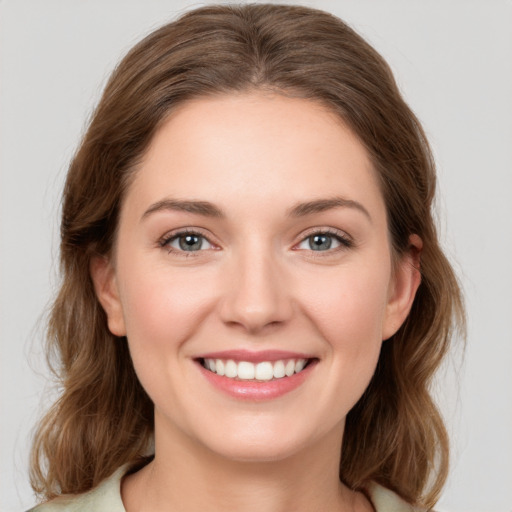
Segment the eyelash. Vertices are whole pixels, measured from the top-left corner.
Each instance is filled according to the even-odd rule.
[[[351,237],[342,231],[330,228],[316,228],[303,235],[300,241],[294,245],[293,250],[305,250],[296,247],[305,242],[312,237],[321,235],[334,238],[341,246],[330,249],[324,251],[309,249],[312,257],[320,257],[340,251],[353,248],[355,244]],[[215,248],[216,246],[211,242],[209,238],[198,230],[192,229],[183,229],[178,231],[172,232],[167,234],[159,240],[158,245],[167,250],[169,254],[173,253],[179,256],[188,257],[193,257],[198,255],[202,250],[190,251],[181,250],[171,247],[170,243],[182,237],[189,235],[199,237]]]
[[[331,255],[336,252],[353,248],[355,244],[352,238],[344,232],[331,228],[315,228],[301,237],[301,241],[293,247],[294,248],[315,236],[326,236],[335,239],[340,245],[334,248],[325,250],[325,251],[309,249],[309,257],[321,257]],[[298,251],[302,249],[294,249]]]
[[[198,230],[192,229],[184,229],[169,233],[159,240],[158,245],[163,248],[167,250],[169,254],[174,254],[180,256],[186,257],[190,257],[197,256],[195,253],[203,252],[201,250],[193,251],[189,251],[181,250],[171,247],[170,243],[180,238],[188,235],[193,236],[199,237],[204,240],[210,245],[215,246],[209,239],[209,238],[202,233]]]

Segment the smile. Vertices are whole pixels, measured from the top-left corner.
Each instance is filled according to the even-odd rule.
[[[263,361],[256,363],[245,361],[239,361],[208,358],[205,358],[200,361],[204,368],[218,375],[232,379],[245,380],[253,380],[265,382],[293,376],[295,374],[302,372],[308,363],[308,359],[284,359],[273,361]]]
[[[209,384],[215,389],[232,398],[257,402],[265,401],[281,397],[300,387],[310,378],[319,362],[319,358],[312,354],[277,350],[262,350],[257,352],[245,350],[230,350],[203,354],[195,358],[196,366]]]

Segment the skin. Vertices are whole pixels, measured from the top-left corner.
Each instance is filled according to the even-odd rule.
[[[96,258],[90,267],[98,296],[107,314],[111,332],[127,337],[137,376],[155,404],[155,459],[151,464],[123,480],[122,497],[128,512],[147,510],[331,511],[372,510],[369,500],[339,483],[338,472],[345,417],[363,393],[374,372],[382,342],[396,332],[408,314],[420,280],[418,269],[421,240],[411,236],[411,249],[393,267],[384,201],[368,156],[362,144],[340,120],[313,101],[259,93],[248,93],[189,101],[172,115],[156,134],[123,203],[113,258]],[[316,362],[301,386],[273,400],[241,401],[218,390],[205,379],[195,359],[208,351],[233,350],[289,350],[310,355]],[[161,206],[167,201],[207,201],[223,214],[219,216]],[[180,247],[177,233],[185,228],[204,236],[202,250],[185,252]],[[334,198],[350,202],[313,211],[289,214],[299,204]],[[332,248],[314,252],[309,235],[327,232]]]

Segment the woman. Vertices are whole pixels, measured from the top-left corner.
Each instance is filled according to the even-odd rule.
[[[64,194],[61,250],[63,281],[50,320],[49,341],[60,357],[63,394],[39,426],[33,450],[32,485],[48,502],[35,510],[251,510],[394,511],[433,506],[448,472],[448,444],[443,424],[427,388],[448,348],[453,325],[462,324],[462,303],[456,279],[439,246],[431,214],[436,172],[422,128],[402,99],[386,62],[363,40],[339,20],[323,12],[292,6],[203,7],[152,33],[128,53],[113,74],[68,173]]]

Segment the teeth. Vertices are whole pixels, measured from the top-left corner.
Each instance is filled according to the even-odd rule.
[[[290,360],[286,363],[285,368],[285,373],[288,377],[293,375],[295,371],[295,362],[294,360]]]
[[[272,363],[268,362],[261,362],[256,365],[255,374],[255,378],[258,380],[267,381],[273,379],[273,368]]]
[[[295,373],[299,373],[304,367],[306,362],[305,360],[297,360],[295,364],[295,368],[294,369]]]
[[[238,363],[237,371],[237,375],[240,379],[247,380],[251,380],[255,378],[255,374],[258,374],[258,368],[255,373],[255,369],[254,363],[246,362],[243,361]],[[257,378],[260,379],[260,377]]]
[[[283,361],[276,361],[274,364],[273,370],[273,374],[274,378],[281,378],[285,376],[285,365]]]
[[[225,365],[225,376],[230,378],[234,378],[237,377],[237,364],[232,360],[228,360]]]
[[[225,374],[224,368],[225,366],[223,361],[219,359],[218,358],[215,362],[215,370],[211,370],[214,371],[219,375],[222,376]]]
[[[244,361],[236,362],[234,360],[208,359],[204,359],[203,366],[213,372],[221,376],[225,376],[229,378],[237,378],[241,380],[248,380],[269,381],[273,379],[279,379],[286,376],[289,377],[303,370],[307,363],[307,359],[298,359],[280,360],[272,362],[266,361],[255,364],[251,362]]]

